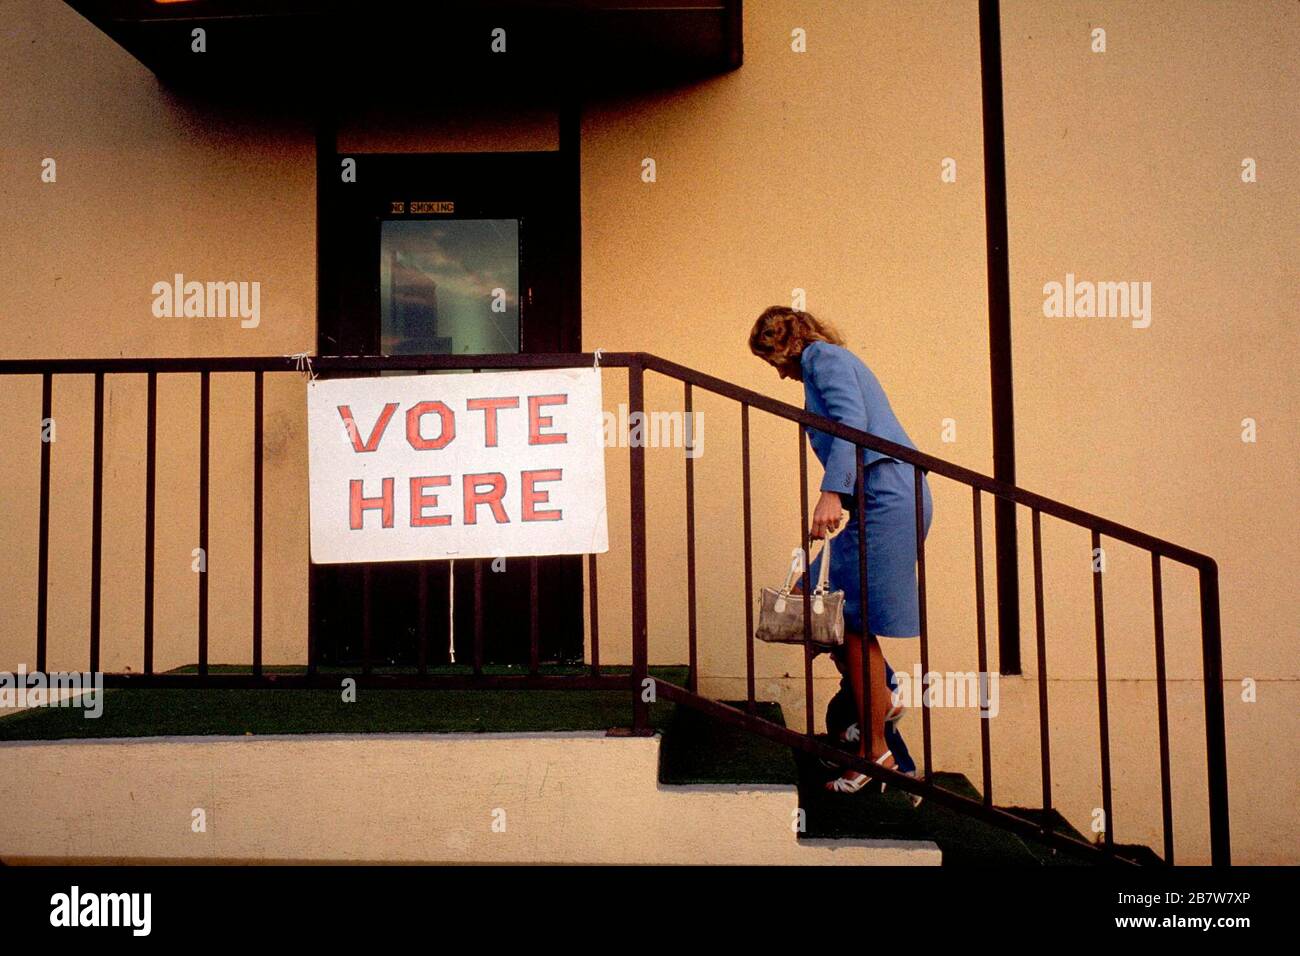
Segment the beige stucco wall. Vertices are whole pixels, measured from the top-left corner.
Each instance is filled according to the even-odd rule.
[[[315,203],[314,134],[307,120],[286,113],[226,110],[173,95],[126,52],[61,3],[27,2],[9,6],[0,56],[6,75],[0,121],[4,174],[0,179],[0,214],[5,241],[0,258],[0,326],[4,357],[286,354],[315,347]],[[103,667],[141,669],[145,376],[114,376],[106,383]],[[169,667],[195,659],[196,591],[191,552],[197,545],[198,376],[159,380],[156,666]],[[88,623],[92,382],[82,376],[58,378],[53,397],[57,439],[52,448],[49,667],[85,667]],[[221,660],[250,647],[251,376],[226,376],[213,379],[212,484],[211,568],[212,660]],[[36,506],[39,483],[39,445],[29,441],[41,417],[39,379],[7,379],[0,393],[6,493],[0,497],[0,518],[7,528],[0,566],[11,585],[0,594],[0,653],[7,667],[34,659]],[[291,508],[267,509],[267,628],[274,635],[300,634],[305,607],[305,529],[297,514],[306,467],[291,435],[301,435],[301,395],[290,382],[270,380],[267,395],[266,491]],[[152,285],[179,273],[198,280],[260,281],[261,324],[243,329],[237,320],[155,319]],[[48,157],[57,161],[57,182],[41,183],[41,162]],[[285,658],[284,637],[268,644],[268,660]]]
[[[1291,805],[1270,800],[1260,760],[1296,779],[1296,601],[1286,578],[1298,555],[1295,509],[1289,503],[1295,443],[1294,328],[1285,307],[1294,297],[1295,157],[1289,112],[1298,85],[1287,55],[1300,35],[1296,9],[1279,4],[1055,5],[1003,4],[1017,457],[1021,485],[1211,554],[1222,566],[1223,632],[1235,851],[1242,860],[1294,860],[1274,839],[1295,826]],[[977,12],[974,3],[894,6],[747,3],[745,68],[679,94],[597,105],[584,121],[584,334],[586,347],[645,349],[801,404],[803,394],[746,354],[744,332],[761,309],[806,289],[810,311],[836,322],[880,378],[905,426],[922,449],[988,474],[991,462]],[[1053,748],[1059,765],[1083,774],[1057,773],[1056,800],[1081,827],[1100,803],[1090,549],[1087,531],[1044,520]],[[1116,759],[1118,837],[1159,841],[1149,558],[1109,541],[1105,585],[1112,749]],[[706,416],[706,455],[697,464],[704,687],[720,694],[743,695],[744,624],[737,409],[696,393]],[[1166,562],[1162,574],[1174,745],[1174,795],[1181,861],[1206,859],[1204,761],[1196,574]],[[936,518],[927,542],[932,669],[973,670],[976,644],[970,491],[935,479]],[[680,454],[648,451],[651,567],[674,573],[652,575],[649,616],[656,657],[682,658],[686,643]],[[791,427],[753,418],[755,576],[775,582],[798,535],[797,455]],[[1152,327],[1138,330],[1119,319],[1044,319],[1043,285],[1068,273],[1097,280],[1153,282]],[[1004,715],[992,723],[996,777],[1029,802],[1038,784],[1036,683],[1004,681]],[[803,722],[800,651],[758,646],[759,692],[785,700],[789,719]],[[936,765],[979,773],[979,721],[969,714],[936,717]],[[1021,512],[1022,627],[1026,674],[1035,676],[1030,522]],[[622,591],[602,603],[602,642],[629,617]],[[992,508],[984,502],[989,633],[993,635]],[[625,469],[610,473],[611,521],[626,522]],[[889,642],[891,663],[913,666],[915,642]],[[1251,156],[1265,172],[1254,185],[1240,182],[1240,161]],[[819,661],[818,715],[837,675]],[[648,390],[667,407],[681,407],[677,384]],[[1109,52],[1090,53],[1090,30],[1108,27]],[[809,53],[790,53],[790,29],[807,28]],[[1241,442],[1241,419],[1259,420],[1259,443]],[[628,570],[625,552],[601,561],[620,581]],[[656,159],[658,183],[639,181],[642,157]],[[957,159],[957,182],[939,181],[944,157]],[[1245,678],[1257,682],[1258,703],[1241,699]],[[942,440],[944,419],[956,422],[956,442]]]
[[[1299,90],[1287,53],[1300,35],[1294,4],[1041,4],[1003,3],[1016,421],[1020,484],[1211,554],[1221,563],[1235,851],[1239,860],[1295,860],[1273,842],[1296,822],[1288,802],[1271,800],[1261,762],[1294,779],[1296,690],[1295,513],[1290,500],[1296,409],[1287,360],[1297,343],[1283,305],[1294,298],[1295,152],[1286,111]],[[985,473],[991,466],[978,35],[975,3],[856,5],[753,0],[745,5],[745,67],[675,91],[588,101],[582,117],[583,347],[650,351],[799,404],[803,393],[746,354],[744,334],[759,310],[805,289],[808,309],[837,323],[882,382],[920,448]],[[0,49],[6,72],[0,187],[0,354],[7,357],[294,353],[314,346],[314,145],[306,118],[248,116],[173,96],[133,59],[61,4],[19,3]],[[695,392],[705,418],[705,454],[696,462],[701,654],[705,690],[735,695],[745,667],[738,415],[732,404]],[[138,670],[143,529],[143,378],[109,380],[104,585],[104,665]],[[192,661],[196,599],[190,552],[197,542],[197,379],[175,379],[160,388],[158,666]],[[64,378],[55,387],[50,666],[83,667],[87,618],[91,382]],[[249,377],[214,380],[212,583],[212,661],[247,661],[249,642]],[[303,660],[306,544],[301,383],[281,376],[268,394],[267,661]],[[1094,673],[1088,535],[1048,520],[1043,527],[1055,748],[1065,766],[1096,764],[1095,714],[1085,706]],[[1105,581],[1112,698],[1112,738],[1135,742],[1116,781],[1143,780],[1116,805],[1120,839],[1154,839],[1149,825],[1123,833],[1129,799],[1150,807],[1150,754],[1137,743],[1154,737],[1149,569],[1145,556],[1111,544]],[[0,549],[0,666],[30,659],[34,621],[39,381],[25,378],[0,387],[4,541]],[[339,137],[345,150],[553,148],[555,123],[538,109],[483,111],[345,118]],[[928,541],[932,668],[973,669],[975,640],[969,491],[935,478],[936,519]],[[648,449],[651,660],[686,659],[681,450]],[[797,439],[791,426],[753,415],[755,581],[775,580],[797,538]],[[1199,637],[1194,574],[1165,564],[1165,617],[1175,725],[1192,745],[1200,739]],[[152,318],[150,286],[174,274],[263,282],[261,326]],[[1070,271],[1081,278],[1153,282],[1152,327],[1136,330],[1120,320],[1044,319],[1042,285]],[[612,550],[600,559],[602,658],[627,659],[627,452],[614,448],[607,459]],[[1036,717],[1018,704],[993,723],[998,778],[1037,783]],[[758,647],[759,688],[801,721],[798,651]],[[978,775],[978,721],[968,714],[936,740],[936,764]],[[1174,764],[1181,822],[1205,813],[1196,746]],[[1028,520],[1021,520],[1026,673],[1035,677]],[[1084,813],[1099,802],[1094,771],[1073,784],[1063,771],[1059,801]],[[651,407],[680,408],[680,385],[649,377]],[[994,633],[991,507],[985,507],[990,633]],[[609,408],[626,396],[626,374],[606,372]],[[890,661],[910,668],[916,642],[893,642]],[[1089,30],[1107,28],[1108,52],[1089,52]],[[38,181],[44,157],[58,159],[58,183]],[[1259,161],[1259,182],[1240,182],[1242,158]],[[807,29],[808,53],[790,52],[790,30]],[[1259,681],[1258,704],[1241,702],[1242,678]],[[1258,443],[1239,440],[1244,417],[1259,421]],[[819,661],[819,712],[834,673]],[[956,159],[957,182],[941,183],[940,162]],[[656,160],[657,183],[641,181],[643,158]]]

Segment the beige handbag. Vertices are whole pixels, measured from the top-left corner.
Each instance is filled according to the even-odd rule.
[[[791,594],[795,579],[803,570],[802,549],[796,549],[785,584],[779,589],[763,587],[760,593],[760,613],[756,636],[765,642],[802,644],[805,640],[804,627],[804,598],[802,594]],[[816,586],[810,596],[812,619],[812,643],[827,646],[841,646],[844,641],[843,590],[830,591],[828,582],[830,558],[829,550],[831,535],[823,540],[823,557]]]

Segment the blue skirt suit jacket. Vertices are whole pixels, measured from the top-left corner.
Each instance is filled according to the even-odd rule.
[[[863,449],[868,593],[866,631],[880,637],[912,637],[920,634],[916,575],[915,483],[913,466],[870,449]],[[849,350],[825,341],[813,341],[804,347],[801,358],[806,410],[910,448],[916,447],[898,421],[877,378],[866,365]],[[832,590],[843,590],[846,630],[863,634],[862,601],[859,562],[859,537],[863,525],[856,513],[856,445],[818,430],[809,429],[810,446],[825,469],[821,490],[839,493],[850,517],[843,529],[830,541],[829,583]],[[933,508],[927,476],[922,477],[924,532],[928,536]],[[817,580],[822,553],[810,565],[809,581]]]

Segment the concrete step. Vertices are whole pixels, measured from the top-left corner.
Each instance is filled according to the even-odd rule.
[[[566,734],[318,734],[29,741],[0,743],[0,860],[6,863],[249,862],[749,864],[938,865],[940,851],[929,841],[849,837],[822,842],[795,839],[798,790],[794,782],[679,785],[658,783],[662,737],[612,737],[598,731]]]

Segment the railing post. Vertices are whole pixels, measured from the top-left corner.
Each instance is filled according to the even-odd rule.
[[[922,672],[921,711],[923,739],[923,763],[922,776],[926,783],[931,782],[932,770],[932,739],[930,705],[930,676],[927,613],[924,506],[923,474],[920,467],[913,465],[918,610],[921,668]]]
[[[535,677],[540,674],[540,629],[539,606],[539,574],[538,559],[536,555],[531,555],[529,559],[529,675]]]
[[[1037,667],[1042,798],[1042,828],[1045,835],[1051,828],[1049,821],[1053,807],[1052,794],[1049,721],[1048,678],[1045,630],[1045,617],[1041,536],[1041,514],[1035,507],[1032,511],[1032,526]]]
[[[1104,845],[1108,853],[1113,851],[1114,841],[1114,825],[1112,799],[1112,783],[1110,757],[1107,675],[1106,665],[1102,575],[1104,571],[1104,555],[1099,532],[1094,528],[1091,533],[1091,554],[1094,602],[1094,623],[1096,647],[1100,754],[1102,781],[1103,812],[1105,824]]]
[[[1164,638],[1162,581],[1160,555],[1153,551],[1151,555],[1156,679],[1161,781],[1162,824],[1164,843],[1164,862],[1168,865],[1174,865],[1174,854],[1167,685]]]
[[[483,577],[484,559],[477,559],[474,563],[474,633],[473,672],[475,677],[482,677],[485,657],[484,638],[483,603]]]
[[[1203,672],[1210,827],[1211,863],[1215,866],[1229,866],[1231,862],[1222,661],[1220,613],[1217,564],[1211,560],[1200,566],[1199,577],[1203,655]]]
[[[806,734],[811,737],[815,732],[815,721],[813,705],[814,689],[812,668],[811,591],[809,554],[811,549],[809,521],[809,508],[807,454],[806,429],[800,424],[798,431],[799,453],[800,507],[800,538],[802,553],[802,593],[804,641],[805,712]],[[822,561],[829,562],[830,556],[823,550]],[[864,724],[861,733],[869,733],[869,725]]]
[[[867,546],[867,533],[865,491],[865,464],[863,447],[855,446],[855,519],[857,523],[860,608],[862,631],[860,639],[863,643],[863,652],[861,656],[861,677],[863,692],[858,713],[860,734],[865,735],[871,731],[871,688],[870,655],[866,645],[867,636],[870,631],[870,615]],[[848,661],[846,653],[845,661],[847,669]],[[869,742],[869,737],[862,737]]]
[[[156,511],[157,435],[157,371],[147,372],[146,474],[145,513],[143,620],[144,658],[143,669],[145,674],[152,674],[154,670],[154,618]]]
[[[252,595],[253,675],[260,678],[263,672],[263,565],[264,429],[264,373],[260,370],[254,373],[254,426],[253,541]]]
[[[633,734],[649,734],[649,708],[644,696],[645,682],[648,678],[646,533],[645,522],[645,477],[643,368],[638,357],[629,363],[629,432],[631,576],[632,600],[632,646]]]
[[[687,447],[685,456],[685,480],[687,603],[688,625],[688,663],[689,667],[688,688],[692,693],[698,693],[698,657],[697,600],[695,546],[694,469],[695,447],[692,386],[690,382],[684,382],[684,416]],[[746,588],[746,600],[752,604],[748,582]],[[746,508],[746,521],[748,521],[748,508]],[[752,610],[748,613],[752,618]]]
[[[430,562],[421,560],[417,572],[417,672],[422,677],[428,674],[429,633],[430,627],[429,613]]]
[[[42,377],[42,404],[40,470],[37,594],[36,651],[36,668],[43,673],[46,669],[48,622],[48,583],[51,458],[51,441],[47,440],[45,431],[48,422],[52,424],[52,373],[46,371]]]
[[[591,659],[590,664],[591,676],[600,677],[599,613],[597,561],[595,553],[589,553],[588,558],[589,580],[589,607]],[[481,561],[476,568],[476,581],[481,580]]]
[[[104,435],[105,402],[104,398],[105,376],[102,371],[94,374],[94,407],[92,499],[90,610],[90,660],[89,669],[93,672],[100,671],[101,632],[103,487]]]
[[[979,702],[982,711],[987,703],[985,688],[989,679],[987,652],[987,634],[985,596],[983,525],[980,488],[973,488],[974,574],[976,602],[977,658],[981,698]],[[984,803],[989,806],[993,806],[990,729],[987,715],[980,712],[980,724],[982,777],[982,795]]]
[[[200,374],[200,414],[199,513],[198,517],[201,566],[198,583],[198,672],[201,677],[208,677],[209,603],[209,576],[210,565],[209,542],[210,458],[211,446],[210,423],[211,391],[211,378],[209,369],[204,369]]]
[[[754,626],[753,617],[754,597],[752,571],[752,531],[748,403],[742,403],[740,408],[741,430],[743,561],[743,575],[745,618],[746,678],[746,694],[747,710],[751,713],[756,713]]]

